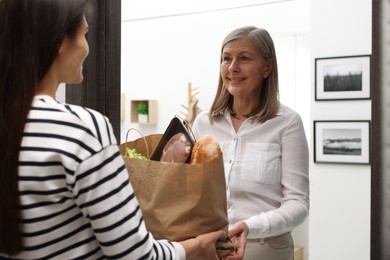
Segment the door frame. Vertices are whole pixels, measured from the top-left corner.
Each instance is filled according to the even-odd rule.
[[[381,168],[382,163],[381,152],[381,102],[381,78],[382,68],[381,54],[381,44],[382,42],[380,1],[372,0],[372,42],[371,65],[371,108],[372,132],[371,136],[372,140],[371,155],[372,160],[371,167],[371,227],[370,250],[371,255],[370,259],[374,260],[379,259],[385,259],[382,250],[383,237],[382,236],[384,231],[383,227],[390,223],[384,223],[389,220],[382,219],[382,198],[383,194],[381,182],[383,174]]]
[[[84,80],[81,84],[75,85],[66,84],[66,102],[87,107],[97,110],[108,117],[112,125],[117,140],[120,141],[120,114],[121,72],[121,0],[89,0],[92,12],[87,18],[89,26],[89,30],[87,35],[87,39],[90,47],[90,51],[83,68]]]

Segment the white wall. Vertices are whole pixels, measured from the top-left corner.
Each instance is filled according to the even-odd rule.
[[[309,260],[366,260],[370,258],[370,166],[319,164],[314,164],[312,155],[310,168],[311,192],[311,208],[309,222]],[[311,0],[311,50],[312,54],[311,65],[312,72],[311,81],[312,86],[311,99],[311,120],[371,120],[371,101],[314,101],[314,58],[371,54],[371,0]]]

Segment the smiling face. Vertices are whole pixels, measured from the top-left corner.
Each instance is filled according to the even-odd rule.
[[[265,61],[261,54],[254,44],[247,38],[243,38],[241,39],[233,40],[225,45],[222,51],[221,60],[220,71],[224,86],[228,90],[230,94],[236,98],[259,100],[263,80],[269,76],[271,71],[270,62]]]
[[[81,26],[74,37],[70,38],[67,35],[64,39],[61,45],[58,58],[57,63],[59,70],[59,82],[67,83],[72,84],[78,84],[82,82],[83,78],[82,67],[83,69],[83,63],[87,56],[89,52],[89,47],[87,41],[85,37],[88,30],[88,25],[86,20],[84,16],[83,21]]]

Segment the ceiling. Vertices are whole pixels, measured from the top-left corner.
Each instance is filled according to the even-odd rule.
[[[262,17],[267,16],[267,20],[271,20],[270,24],[280,25],[272,29],[276,33],[278,31],[282,32],[286,30],[286,24],[296,31],[309,31],[310,11],[310,0],[211,0],[198,0],[194,1],[172,0],[122,0],[122,22],[135,22],[145,20],[161,19],[165,18],[210,13],[218,13],[235,11],[235,10],[243,12],[248,8],[257,8],[265,11],[258,14]]]

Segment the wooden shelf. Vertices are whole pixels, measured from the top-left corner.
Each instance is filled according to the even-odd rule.
[[[131,123],[148,124],[157,124],[157,100],[141,99],[137,100],[131,100],[130,102],[131,116],[130,121]],[[145,123],[140,123],[138,119],[137,105],[143,102],[147,102],[148,104],[148,110],[149,112],[148,117],[148,121]]]
[[[120,113],[120,119],[122,122],[125,118],[125,116],[126,108],[125,110],[126,102],[126,95],[125,93],[121,93],[121,98]]]
[[[304,260],[304,251],[303,247],[298,247],[297,245],[294,249],[294,259],[297,260]]]

